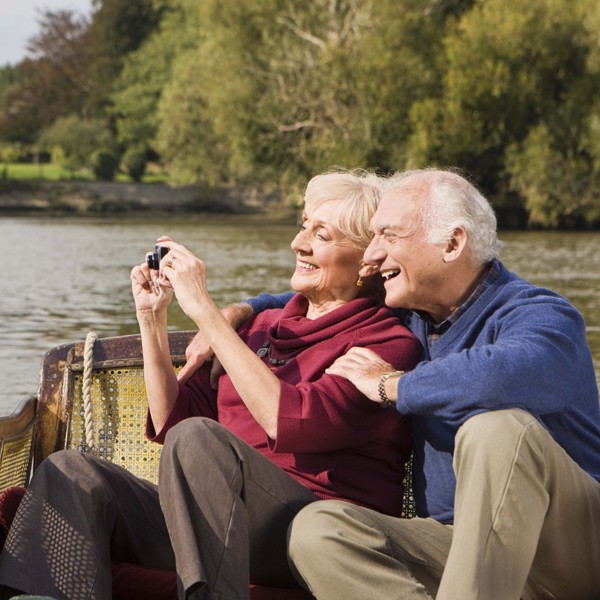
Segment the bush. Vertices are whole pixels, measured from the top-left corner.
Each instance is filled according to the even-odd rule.
[[[119,164],[119,160],[115,153],[110,150],[104,149],[100,149],[93,153],[90,158],[90,167],[92,168],[95,178],[102,181],[113,181],[118,168]]]
[[[137,182],[141,181],[145,173],[147,162],[145,154],[143,151],[135,149],[129,149],[126,153],[123,159],[123,164],[128,174],[133,181]]]
[[[41,149],[52,152],[52,161],[73,171],[83,168],[89,163],[89,157],[97,150],[102,149],[115,154],[118,150],[118,146],[108,124],[100,119],[82,119],[74,115],[57,119],[40,137],[38,144]]]

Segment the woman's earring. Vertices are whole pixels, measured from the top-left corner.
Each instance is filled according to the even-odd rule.
[[[361,276],[360,274],[356,283],[356,286],[361,287],[362,287],[364,282],[363,281]]]

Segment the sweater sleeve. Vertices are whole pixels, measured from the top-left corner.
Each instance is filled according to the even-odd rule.
[[[276,440],[269,443],[274,452],[304,453],[333,451],[350,447],[356,447],[385,436],[398,427],[401,415],[384,410],[361,394],[349,380],[335,375],[324,374],[315,382],[303,382],[295,386],[282,381],[278,419],[278,434]],[[413,368],[418,359],[420,348],[418,341],[406,330],[402,329],[403,333],[390,342],[379,344],[354,344],[369,347],[397,369],[406,370]]]
[[[481,318],[480,324],[473,324],[472,328],[462,326],[459,337],[447,344],[444,335],[432,349],[432,360],[423,362],[399,380],[397,409],[403,413],[434,416],[459,425],[472,415],[485,411],[506,408],[521,408],[539,416],[567,409],[577,395],[597,394],[593,365],[585,334],[585,323],[576,309],[560,296],[532,293],[519,295],[494,313]]]
[[[248,304],[252,307],[254,313],[257,314],[269,309],[278,308],[283,308],[295,294],[294,292],[287,292],[277,295],[271,295],[264,293],[262,293],[255,297],[247,299],[244,302]]]
[[[165,424],[159,432],[155,431],[152,421],[148,412],[146,426],[146,435],[149,440],[160,444],[164,443],[165,437],[169,429],[184,419],[201,416],[216,420],[218,415],[217,404],[217,393],[209,386],[210,366],[208,362],[192,376],[188,382],[179,384],[179,393],[175,404]]]

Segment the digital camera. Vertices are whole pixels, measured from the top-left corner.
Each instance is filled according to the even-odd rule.
[[[161,259],[168,253],[169,249],[165,247],[159,245],[155,245],[155,252],[146,254],[146,260],[149,268],[153,270],[158,270],[159,268]]]

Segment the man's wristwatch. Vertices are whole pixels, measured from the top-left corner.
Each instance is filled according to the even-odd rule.
[[[380,377],[378,386],[378,390],[379,396],[381,400],[380,406],[385,409],[390,408],[395,408],[396,402],[390,399],[387,395],[385,388],[385,382],[391,377],[396,376],[401,377],[405,372],[396,370],[394,371],[388,371],[383,373]]]

